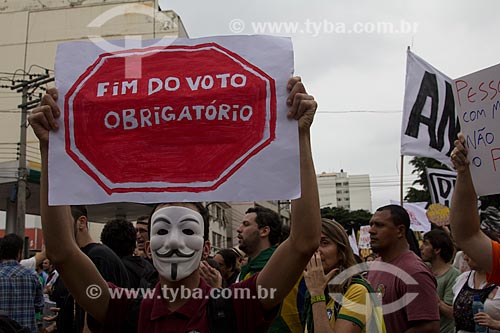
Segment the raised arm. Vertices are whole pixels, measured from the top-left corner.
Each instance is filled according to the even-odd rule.
[[[60,111],[56,104],[58,93],[56,89],[49,89],[43,99],[41,106],[35,108],[29,118],[29,122],[40,142],[40,149],[42,165],[40,196],[41,219],[47,256],[55,265],[67,288],[79,304],[98,321],[104,320],[109,303],[109,293],[107,285],[91,261],[79,248],[74,237],[74,231],[73,220],[69,206],[48,206],[48,145],[49,131],[56,131],[59,127],[56,120],[60,115]],[[96,287],[101,289],[101,296],[97,298],[88,298],[87,291],[91,296],[95,296]]]
[[[37,252],[34,257],[35,259],[35,263],[37,267],[39,265],[47,258],[46,253],[45,247],[43,245],[42,251],[38,253]]]
[[[313,97],[308,95],[299,77],[293,77],[288,83],[289,96],[287,102],[290,108],[287,117],[298,120],[299,132],[300,162],[301,194],[300,198],[292,201],[292,211],[290,236],[277,249],[257,278],[257,284],[268,290],[275,290],[274,297],[260,300],[264,307],[270,309],[280,303],[289,292],[300,277],[309,260],[319,246],[321,230],[321,220],[316,176],[312,158],[310,139],[310,131],[317,105]]]
[[[450,224],[453,237],[459,247],[481,267],[490,273],[492,268],[492,253],[491,240],[484,234],[480,230],[480,220],[477,208],[477,196],[474,187],[469,167],[468,151],[465,145],[465,137],[461,132],[455,142],[455,147],[451,155],[452,161],[457,172],[457,178],[452,199],[450,211]]]
[[[37,253],[32,257],[25,259],[21,260],[20,263],[22,266],[36,270],[37,266],[41,264],[46,258],[46,254],[45,249],[44,247],[41,252]]]

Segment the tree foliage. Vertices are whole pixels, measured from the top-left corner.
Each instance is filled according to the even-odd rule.
[[[408,202],[426,202],[431,203],[431,200],[427,175],[426,168],[445,169],[449,170],[447,167],[436,160],[431,158],[415,157],[408,163],[414,167],[412,174],[418,174],[418,178],[414,181],[412,185],[419,185],[423,188],[421,189],[414,187],[410,187],[404,199]],[[484,209],[489,206],[493,206],[500,209],[500,194],[494,195],[480,197],[481,205],[481,209]]]
[[[446,166],[436,160],[431,158],[419,157],[415,157],[408,163],[414,167],[412,174],[417,174],[418,176],[416,180],[411,185],[419,185],[423,188],[421,189],[414,187],[409,188],[404,200],[408,202],[426,202],[431,203],[431,200],[427,175],[426,168],[444,169],[449,170]]]
[[[370,219],[372,215],[369,211],[360,209],[361,210],[350,211],[344,208],[340,207],[326,207],[321,209],[321,216],[325,218],[333,219],[341,224],[345,229],[349,231],[354,228],[355,230],[359,230],[359,227],[363,225],[368,225]]]

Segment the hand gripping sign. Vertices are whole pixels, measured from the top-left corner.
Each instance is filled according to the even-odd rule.
[[[51,135],[49,159],[49,195],[51,204],[132,201],[136,202],[276,199],[293,198],[299,194],[298,163],[295,122],[286,119],[286,82],[292,73],[291,44],[287,38],[255,37],[230,37],[194,40],[167,40],[155,41],[155,45],[103,54],[96,44],[77,42],[64,44],[59,48],[56,63],[56,83],[60,91],[59,105],[62,109],[61,130]],[[141,66],[141,77],[129,77],[126,66]],[[73,57],[76,49],[83,55],[82,63]]]

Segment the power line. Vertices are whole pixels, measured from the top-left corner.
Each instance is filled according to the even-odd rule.
[[[45,71],[45,73],[51,72],[55,72],[53,71],[55,70],[41,66],[39,65],[33,64],[29,67],[28,72],[29,73],[31,73],[31,71],[34,67],[35,68],[41,69]]]
[[[10,83],[7,85],[0,85],[0,88],[7,88],[18,93],[22,93],[22,102],[17,106],[21,111],[9,109],[5,110],[0,110],[0,113],[17,113],[21,115],[20,128],[20,141],[17,143],[1,143],[7,152],[0,151],[4,161],[9,156],[14,156],[18,163],[17,178],[16,220],[7,220],[6,229],[7,233],[14,232],[24,239],[26,207],[27,181],[28,177],[27,158],[33,159],[39,161],[40,157],[38,152],[33,152],[34,148],[28,150],[27,133],[27,117],[29,110],[37,107],[41,100],[41,94],[35,94],[38,89],[45,90],[43,86],[55,79],[49,75],[49,70],[40,66],[34,65],[29,68],[28,72],[21,70],[17,70],[12,74],[12,78],[1,77],[0,80]],[[35,68],[40,68],[44,70],[45,74],[36,74],[31,71]],[[15,79],[19,72],[22,73],[22,79]],[[9,96],[0,96],[3,98],[12,98]]]
[[[27,146],[27,151],[29,151],[31,153],[35,154],[40,155],[39,149],[38,151],[36,148],[34,148]]]

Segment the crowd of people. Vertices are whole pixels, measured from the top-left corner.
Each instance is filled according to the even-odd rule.
[[[297,76],[288,81],[288,117],[298,122],[300,158],[301,197],[292,201],[291,228],[285,229],[278,213],[259,206],[248,209],[238,229],[238,246],[218,250],[212,256],[208,239],[209,217],[206,207],[196,202],[158,203],[149,216],[139,217],[135,223],[122,219],[109,221],[101,232],[100,243],[91,238],[88,228],[88,214],[85,206],[48,206],[48,132],[58,130],[57,90],[49,88],[40,107],[34,110],[29,121],[40,142],[42,162],[41,193],[41,217],[46,249],[32,258],[21,261],[23,240],[14,234],[6,235],[0,242],[0,326],[10,321],[28,332],[267,332],[417,333],[500,331],[500,242],[494,232],[481,230],[476,197],[468,165],[469,161],[463,135],[459,135],[451,157],[458,174],[451,209],[449,229],[437,227],[425,234],[419,248],[410,227],[410,216],[400,205],[389,205],[378,208],[369,221],[372,255],[361,259],[354,254],[343,226],[334,220],[321,218],[318,192],[310,142],[310,129],[317,106]],[[474,301],[483,303],[483,310],[474,314]],[[123,291],[150,291],[134,294]]]

